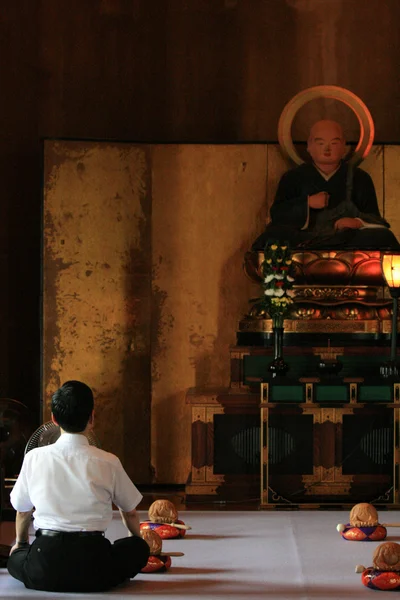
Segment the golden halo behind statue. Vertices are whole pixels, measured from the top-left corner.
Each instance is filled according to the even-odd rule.
[[[374,123],[371,115],[367,107],[358,96],[348,90],[337,86],[329,85],[322,85],[305,89],[292,98],[286,105],[283,110],[280,117],[278,127],[278,140],[284,155],[289,158],[297,165],[304,163],[304,161],[299,155],[294,146],[292,139],[291,130],[293,121],[299,109],[303,107],[306,103],[318,98],[329,98],[337,100],[348,106],[357,117],[360,128],[360,137],[354,153],[349,162],[356,165],[362,162],[367,156],[372,146],[374,138]]]

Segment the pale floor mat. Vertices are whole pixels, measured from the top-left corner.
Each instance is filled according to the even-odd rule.
[[[171,569],[166,573],[140,574],[126,586],[101,594],[58,594],[27,590],[21,583],[11,578],[5,569],[0,569],[0,600],[38,598],[108,599],[117,596],[121,599],[133,597],[137,600],[154,597],[158,600],[173,598],[219,600],[230,598],[234,600],[282,599],[289,600],[365,599],[379,593],[362,586],[359,574],[354,573],[355,564],[369,565],[377,542],[350,542],[343,540],[336,530],[337,523],[348,521],[348,511],[294,511],[210,512],[180,511],[179,517],[192,527],[185,539],[164,541],[163,550],[184,551],[185,557],[172,559]],[[107,535],[112,541],[125,535],[125,530],[117,512]],[[400,522],[400,511],[381,512],[382,522]],[[400,529],[391,528],[387,541],[400,541]],[[146,514],[141,512],[141,518],[146,518]]]

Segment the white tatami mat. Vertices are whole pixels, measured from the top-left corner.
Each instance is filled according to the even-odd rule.
[[[0,599],[16,598],[22,600],[30,598],[101,598],[106,600],[111,597],[143,599],[153,597],[158,600],[175,598],[221,600],[230,598],[234,600],[282,599],[290,600],[364,599],[379,593],[362,586],[359,574],[354,573],[355,564],[369,566],[377,542],[347,542],[336,532],[336,523],[348,521],[348,511],[280,511],[208,512],[180,511],[179,515],[192,529],[183,540],[164,540],[163,550],[180,551],[185,553],[184,557],[172,559],[172,568],[166,573],[140,574],[126,586],[101,594],[56,594],[28,590],[19,582],[10,577],[5,569],[0,569]],[[112,541],[126,534],[117,512],[107,535]],[[381,514],[381,521],[400,522],[400,511],[388,511]],[[392,528],[389,532],[388,541],[400,541],[400,529]],[[146,513],[142,513],[141,518],[146,519]]]

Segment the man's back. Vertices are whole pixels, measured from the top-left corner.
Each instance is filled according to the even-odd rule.
[[[34,507],[35,528],[50,529],[61,531],[105,531],[112,520],[112,501],[116,502],[126,512],[132,511],[141,499],[141,495],[133,484],[127,477],[118,458],[114,455],[89,445],[87,438],[83,435],[63,433],[55,444],[32,450],[26,455],[20,477],[12,493],[12,501],[19,511],[27,511]]]

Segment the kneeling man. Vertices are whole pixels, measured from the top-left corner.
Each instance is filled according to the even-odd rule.
[[[7,566],[10,574],[24,583],[27,588],[58,592],[94,592],[109,589],[133,577],[146,565],[149,554],[149,546],[139,535],[139,520],[135,509],[142,497],[130,479],[116,456],[89,445],[85,431],[92,426],[94,404],[92,390],[82,382],[68,381],[52,396],[52,421],[61,427],[61,436],[54,444],[34,449],[26,454],[19,477],[11,494],[11,502],[16,511],[16,544],[12,547]],[[128,530],[128,536],[111,543],[104,534],[112,519],[112,502],[120,509],[123,521]],[[30,546],[28,534],[32,513],[34,517],[35,539]]]

